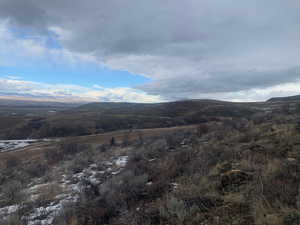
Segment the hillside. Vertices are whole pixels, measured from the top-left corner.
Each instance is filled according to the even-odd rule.
[[[59,112],[68,110],[72,108],[78,107],[80,104],[53,102],[43,102],[19,100],[0,99],[0,139],[21,139],[30,137],[30,129],[26,131],[26,124],[31,124],[35,121],[43,119],[48,118]],[[14,135],[8,135],[15,129],[20,131],[18,132],[23,134],[19,134]]]
[[[282,97],[277,97],[269,99],[268,102],[285,102],[296,101],[300,101],[300,95],[295,95],[297,96]]]
[[[10,225],[105,225],[145,224],[156,225],[233,225],[298,225],[300,221],[299,205],[300,171],[299,165],[300,155],[300,111],[274,109],[267,112],[259,111],[253,114],[235,117],[223,117],[191,126],[178,126],[170,128],[138,129],[75,137],[60,138],[43,142],[35,142],[28,146],[12,151],[0,153],[0,210],[1,224]],[[186,108],[187,102],[178,104],[178,108]],[[176,110],[176,116],[185,114],[187,112]],[[259,107],[260,104],[251,104],[251,107]]]

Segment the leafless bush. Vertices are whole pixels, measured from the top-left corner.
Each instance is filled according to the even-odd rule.
[[[197,126],[197,135],[200,137],[203,135],[207,134],[209,132],[209,128],[207,124],[201,124]]]
[[[5,201],[6,205],[16,204],[21,202],[25,199],[25,195],[23,192],[23,187],[21,183],[17,181],[12,181],[8,183],[7,183],[1,187],[1,193],[2,191],[4,198],[5,196]]]
[[[67,141],[60,144],[54,149],[47,149],[45,152],[45,157],[48,161],[50,164],[55,163],[64,159],[67,157],[74,155],[80,152],[86,151],[90,149],[90,146],[85,144],[80,144],[73,142],[67,142]]]
[[[41,204],[45,203],[43,202],[53,201],[57,195],[58,195],[62,192],[62,188],[61,187],[58,183],[54,182],[53,182],[42,188],[41,193],[38,198],[35,202],[36,205],[39,202]]]
[[[0,224],[3,225],[27,225],[26,221],[23,221],[25,220],[21,218],[19,214],[18,216],[18,213],[15,213],[11,215],[7,218],[3,220],[0,220]]]
[[[127,147],[130,143],[130,133],[129,132],[125,132],[122,138],[122,145],[123,147]]]
[[[72,204],[68,204],[63,206],[62,210],[60,210],[59,214],[55,217],[54,222],[55,225],[67,225],[71,224],[71,225],[75,224],[79,224],[78,218],[77,215],[76,205]]]
[[[174,132],[171,134],[169,134],[164,137],[167,143],[167,146],[171,149],[173,149],[179,146],[180,146],[180,144],[184,139],[185,137],[183,132]]]
[[[67,166],[67,170],[71,172],[72,174],[81,172],[82,170],[86,168],[93,162],[89,155],[85,154],[79,154],[75,156],[75,158],[69,161],[68,160]]]
[[[31,177],[40,177],[44,176],[49,169],[48,165],[45,163],[32,163],[28,165],[24,168],[26,173]]]
[[[5,165],[6,163],[6,168],[12,168],[17,166],[21,164],[21,160],[14,156],[11,156],[7,159],[6,160]]]
[[[160,214],[163,219],[166,220],[167,223],[176,225],[187,224],[194,224],[193,220],[197,219],[197,212],[199,212],[199,208],[195,205],[189,206],[184,201],[173,196],[167,196],[167,197],[164,203],[160,208]]]

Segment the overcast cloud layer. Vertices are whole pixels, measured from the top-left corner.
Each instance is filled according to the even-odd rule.
[[[195,98],[208,97],[238,99],[248,99],[250,95],[252,100],[258,100],[267,96],[263,92],[264,88],[271,93],[290,93],[288,87],[295,86],[300,87],[300,1],[292,0],[250,0],[244,1],[228,0],[90,0],[0,0],[0,19],[9,21],[9,26],[28,29],[37,35],[44,36],[55,35],[66,51],[76,54],[91,56],[100,63],[115,69],[123,69],[152,78],[153,82],[137,87],[151,95],[159,95],[167,99]],[[291,94],[300,93],[296,87]]]

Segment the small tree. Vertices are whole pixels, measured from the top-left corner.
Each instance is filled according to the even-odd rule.
[[[198,126],[197,129],[197,135],[200,137],[203,135],[208,133],[209,132],[209,128],[206,124],[202,124]]]
[[[300,104],[299,102],[296,106],[296,113],[300,113]]]
[[[144,144],[144,140],[143,133],[142,132],[138,132],[138,141],[140,145]]]
[[[299,119],[296,123],[296,124],[295,128],[297,132],[300,132],[300,121]]]
[[[129,132],[126,132],[123,137],[122,146],[125,147],[129,145]]]
[[[113,146],[117,143],[115,143],[115,138],[113,136],[110,140],[110,145]]]

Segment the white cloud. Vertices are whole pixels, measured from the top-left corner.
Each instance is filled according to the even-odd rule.
[[[0,66],[14,66],[18,67],[26,65],[35,65],[39,63],[45,63],[62,64],[66,66],[71,66],[84,63],[99,63],[93,55],[88,53],[78,53],[62,48],[49,48],[46,44],[48,38],[42,35],[29,36],[25,38],[21,38],[15,35],[9,28],[8,21],[0,21]]]
[[[19,98],[35,100],[44,100],[68,102],[93,102],[100,101],[104,102],[108,101],[117,102],[129,102],[150,103],[154,103],[166,101],[167,100],[158,95],[150,95],[137,89],[125,87],[111,88],[106,88],[96,84],[89,88],[77,85],[67,84],[50,84],[20,80],[16,79],[0,78],[0,96],[8,96],[11,98]],[[216,98],[221,100],[241,102],[264,101],[275,96],[279,97],[300,94],[300,82],[296,83],[290,83],[281,85],[277,85],[269,88],[253,89],[244,91],[202,94],[196,95],[195,98],[208,99]],[[177,97],[180,99],[184,99],[184,97]]]
[[[43,83],[12,79],[0,78],[0,96],[7,96],[19,98],[19,97],[38,100],[49,100],[53,101],[74,102],[86,102],[101,101],[124,102],[135,102],[148,103],[159,102],[163,100],[159,96],[155,95],[149,95],[139,90],[131,88],[120,87],[118,88],[103,88],[99,89],[97,85],[90,88],[77,85],[55,84],[55,85]]]
[[[196,96],[196,98],[210,99],[215,98],[221,100],[239,102],[248,102],[261,101],[265,101],[273,97],[283,97],[296,95],[300,95],[300,82],[297,82],[293,83],[288,83],[274,86],[267,88],[257,88],[243,91],[233,92],[225,92],[217,93],[201,94]]]
[[[4,77],[7,79],[14,80],[22,80],[22,77],[13,75],[8,75]]]
[[[23,80],[20,76],[12,75],[7,75],[0,79],[0,95],[5,96],[9,96],[22,97],[40,100],[75,101],[117,101],[140,102],[157,102],[163,100],[157,95],[149,95],[142,91],[137,89],[125,87],[111,88],[106,88],[96,84],[89,88],[76,85],[56,84],[54,85],[43,83],[27,81]],[[35,65],[39,63],[51,62],[65,65],[66,66],[76,66],[83,63],[99,63],[93,55],[89,54],[75,53],[65,49],[49,49],[45,44],[45,38],[42,36],[36,36],[33,38],[18,38],[9,30],[7,21],[0,23],[0,66],[8,66]],[[63,31],[56,28],[52,30],[59,31],[63,33]]]

